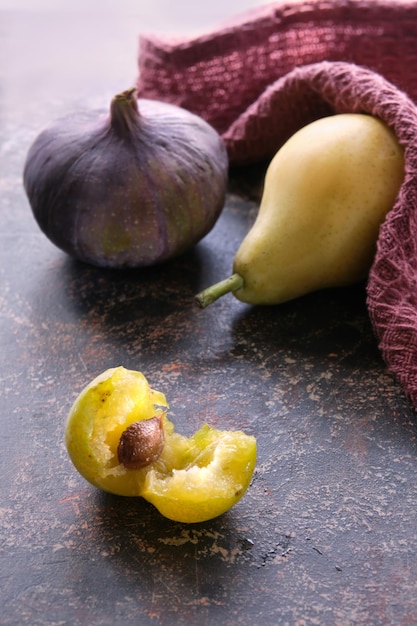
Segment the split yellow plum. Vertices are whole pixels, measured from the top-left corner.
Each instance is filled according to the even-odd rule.
[[[140,372],[118,367],[106,370],[83,389],[70,410],[65,429],[65,442],[71,460],[78,472],[95,487],[120,496],[140,496],[153,504],[163,516],[175,521],[189,523],[206,521],[222,514],[236,504],[248,489],[256,464],[256,438],[241,431],[222,431],[205,424],[189,438],[177,433],[173,424],[167,417],[168,403],[164,394],[151,388],[145,376]]]

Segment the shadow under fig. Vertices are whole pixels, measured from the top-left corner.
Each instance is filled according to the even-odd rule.
[[[110,269],[93,267],[70,258],[65,262],[64,271],[67,281],[67,293],[70,306],[81,314],[90,314],[110,327],[116,322],[127,321],[149,316],[156,318],[162,318],[180,307],[188,307],[193,301],[193,297],[199,286],[202,261],[200,251],[197,247],[186,253],[164,263],[144,268],[130,269]]]

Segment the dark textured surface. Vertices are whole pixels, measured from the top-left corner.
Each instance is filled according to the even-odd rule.
[[[1,456],[0,551],[2,598],[1,625],[215,625],[411,625],[417,623],[417,426],[415,414],[384,366],[372,334],[361,287],[315,294],[282,306],[253,309],[228,296],[203,312],[194,305],[193,296],[199,289],[229,274],[235,250],[255,217],[257,202],[242,196],[239,180],[232,184],[225,211],[213,231],[193,251],[171,263],[145,271],[104,272],[73,261],[51,245],[36,227],[22,189],[21,176],[25,155],[33,138],[50,120],[79,105],[102,105],[113,90],[124,89],[117,64],[98,65],[84,78],[85,91],[75,90],[61,76],[62,90],[52,87],[59,74],[48,68],[24,70],[14,56],[28,39],[47,33],[46,22],[8,15],[1,21],[0,40],[11,58],[0,72],[0,234]],[[243,429],[257,437],[259,456],[253,483],[241,502],[222,518],[192,526],[168,522],[144,501],[107,496],[93,489],[72,469],[62,441],[65,418],[79,390],[102,370],[119,364],[143,371],[153,386],[166,393],[177,430],[190,435],[205,420],[218,427]],[[62,19],[54,25],[54,40],[72,26]],[[108,44],[116,46],[124,31],[120,26]],[[29,98],[25,95],[30,75],[37,86]],[[80,68],[86,67],[84,50],[78,50]]]

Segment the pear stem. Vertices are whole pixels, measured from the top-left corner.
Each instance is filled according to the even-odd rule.
[[[198,305],[203,309],[227,293],[233,292],[243,287],[244,283],[243,277],[236,273],[235,273],[227,278],[205,289],[195,296]]]

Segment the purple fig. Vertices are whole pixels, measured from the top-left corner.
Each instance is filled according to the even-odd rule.
[[[35,218],[41,229],[56,246],[82,261],[101,267],[142,267],[161,262],[178,255],[194,245],[212,229],[224,205],[228,172],[228,160],[225,147],[218,133],[203,119],[177,106],[152,100],[137,99],[135,90],[131,89],[113,97],[109,113],[95,111],[68,116],[58,121],[39,135],[29,150],[24,169],[24,187]]]

